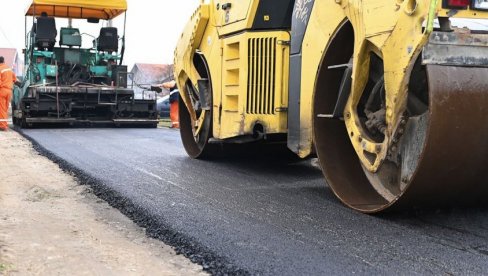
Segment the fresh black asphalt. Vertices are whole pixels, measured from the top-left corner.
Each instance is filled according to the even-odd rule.
[[[429,210],[373,216],[357,213],[343,206],[334,196],[327,186],[319,169],[312,166],[310,160],[299,161],[274,155],[261,149],[246,148],[247,153],[208,161],[192,160],[186,156],[177,131],[166,129],[32,129],[23,131],[41,153],[56,161],[62,168],[73,172],[83,184],[89,184],[95,193],[112,204],[148,230],[149,235],[156,237],[174,246],[178,252],[203,265],[206,270],[214,274],[306,275],[353,274],[443,274],[488,275],[488,209],[459,208],[447,210]]]

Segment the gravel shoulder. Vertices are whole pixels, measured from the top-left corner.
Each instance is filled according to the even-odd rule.
[[[144,230],[136,225],[121,213],[93,195],[86,186],[79,185],[74,177],[64,172],[55,164],[35,151],[29,142],[14,131],[0,133],[0,275],[154,275],[206,275],[200,266],[192,263],[181,255],[176,254],[172,248],[157,240],[146,237]]]

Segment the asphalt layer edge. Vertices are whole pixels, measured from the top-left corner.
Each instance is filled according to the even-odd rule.
[[[16,131],[31,143],[35,151],[55,163],[64,171],[73,175],[79,184],[89,187],[89,191],[101,199],[105,201],[111,206],[117,209],[140,227],[145,228],[147,236],[157,239],[168,245],[172,246],[177,254],[181,254],[186,257],[191,261],[202,266],[203,270],[213,275],[250,275],[249,272],[233,264],[224,257],[218,255],[197,242],[191,238],[175,230],[169,225],[145,211],[142,207],[136,205],[130,199],[111,189],[104,184],[102,180],[93,177],[88,173],[79,169],[75,166],[54,154],[20,129],[15,128]]]

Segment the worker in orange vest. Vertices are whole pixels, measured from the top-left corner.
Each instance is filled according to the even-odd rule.
[[[8,131],[8,126],[7,122],[8,118],[8,110],[9,106],[12,96],[12,92],[13,86],[16,81],[16,76],[12,69],[10,68],[4,63],[5,61],[3,56],[0,56],[0,131]]]
[[[170,99],[169,97],[170,105],[170,110],[171,128],[179,128],[179,110],[178,106],[179,96],[179,92],[177,89],[176,83],[173,79],[173,81],[162,83],[162,87],[170,91]]]

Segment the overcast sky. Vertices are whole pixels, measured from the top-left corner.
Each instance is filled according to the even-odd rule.
[[[173,63],[173,54],[176,43],[186,23],[200,2],[200,0],[181,0],[177,1],[157,0],[127,0],[128,4],[126,38],[126,46],[125,63],[131,67],[133,63],[139,62],[144,63],[167,64]],[[8,5],[2,5],[0,19],[0,48],[16,48],[20,51],[24,46],[24,30],[25,22],[24,11],[31,1],[25,0],[13,0],[8,2]],[[89,32],[93,27],[82,21],[75,21],[73,25],[79,28],[81,32]],[[65,26],[65,22],[57,20],[58,35],[61,27]],[[124,17],[121,15],[116,23],[118,26]],[[88,42],[93,39],[83,36],[84,41]]]

